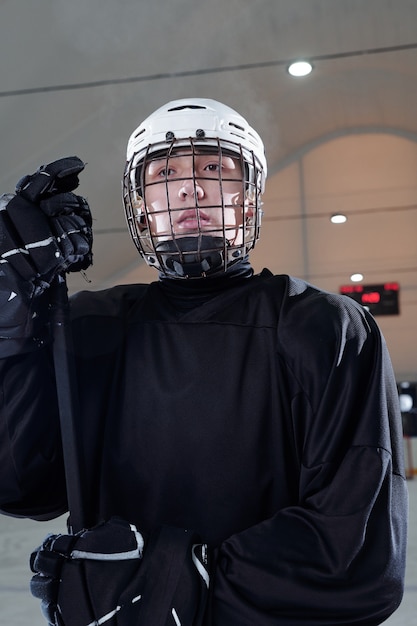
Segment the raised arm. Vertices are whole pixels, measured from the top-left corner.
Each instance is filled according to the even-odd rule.
[[[67,157],[41,167],[34,174],[23,177],[16,187],[16,193],[3,195],[0,200],[0,368],[1,385],[0,408],[0,509],[6,513],[42,519],[62,513],[66,506],[56,401],[55,378],[49,344],[50,289],[57,275],[86,268],[91,262],[92,231],[90,210],[85,199],[72,193],[78,185],[78,176],[85,166],[78,157]]]

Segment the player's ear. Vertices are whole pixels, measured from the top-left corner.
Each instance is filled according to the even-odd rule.
[[[135,213],[135,217],[137,222],[140,229],[144,229],[146,226],[146,218],[144,212],[144,202],[141,196],[137,195],[132,203]]]
[[[254,189],[247,189],[245,193],[245,216],[248,218],[252,218],[254,215],[256,200],[256,193]]]

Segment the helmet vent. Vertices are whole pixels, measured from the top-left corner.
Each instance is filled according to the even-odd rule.
[[[243,132],[245,131],[245,128],[239,125],[232,122],[229,122],[229,126],[231,126]]]
[[[199,110],[207,108],[206,107],[199,105],[195,105],[188,104],[184,105],[176,107],[169,109],[169,112],[176,111],[180,111],[186,109],[201,109]]]
[[[135,134],[135,138],[137,138],[141,136],[146,130],[145,128],[141,128],[143,129],[139,129],[141,130]]]

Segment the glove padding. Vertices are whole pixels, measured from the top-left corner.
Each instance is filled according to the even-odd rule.
[[[41,197],[43,198],[60,193],[72,191],[78,187],[79,183],[78,175],[84,170],[85,165],[78,157],[74,156],[60,159],[49,164],[41,166],[34,174],[27,175],[20,179],[16,186],[16,193],[22,196],[31,202],[36,203]]]
[[[5,195],[0,198],[0,263],[8,263],[24,279],[44,288],[48,286],[58,273],[79,271],[88,267],[92,261],[92,219],[87,200],[71,192],[78,186],[78,175],[84,168],[84,163],[77,157],[67,157],[40,168],[33,174],[22,178],[16,186],[16,195]]]
[[[25,281],[12,268],[10,263],[0,263],[0,359],[30,351],[50,341],[50,329],[47,322],[50,314],[49,300],[45,291],[49,285],[38,280],[37,284],[31,281]]]
[[[211,566],[208,548],[194,532],[170,527],[161,527],[146,538],[133,525],[118,517],[113,517],[108,521],[88,530],[84,530],[74,535],[49,535],[38,549],[31,556],[30,565],[34,575],[31,582],[31,593],[41,600],[42,611],[50,626],[75,626],[104,623],[108,626],[174,626],[178,623],[199,626],[203,624],[209,588],[209,573]]]

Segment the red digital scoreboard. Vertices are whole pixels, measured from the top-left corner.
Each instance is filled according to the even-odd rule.
[[[388,283],[369,285],[362,285],[356,284],[344,285],[340,287],[340,293],[350,297],[370,311],[374,316],[383,315],[399,315],[399,294],[400,288],[398,282],[386,282]]]

